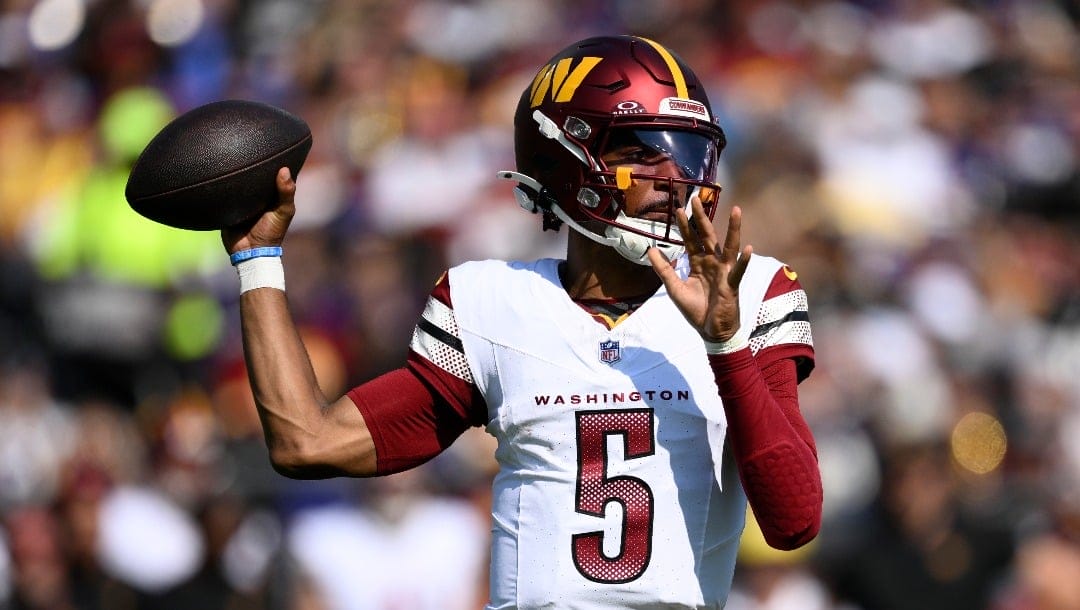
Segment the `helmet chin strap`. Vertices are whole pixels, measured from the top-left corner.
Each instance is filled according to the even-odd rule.
[[[597,243],[613,248],[626,259],[641,265],[651,265],[647,255],[648,248],[655,247],[671,262],[684,253],[684,247],[664,242],[613,226],[607,225],[603,235],[591,231],[572,218],[555,202],[548,208],[560,220],[579,234]],[[520,206],[527,211],[535,213],[540,211],[536,201],[543,187],[539,182],[527,175],[513,171],[505,170],[498,173],[499,178],[513,180],[519,183],[514,190],[514,194]],[[629,217],[620,211],[616,221],[655,234],[659,234],[668,230],[665,223]],[[678,229],[672,228],[674,235],[679,237]]]
[[[667,260],[672,261],[682,255],[685,250],[683,246],[679,246],[635,233],[610,225],[605,228],[605,235],[609,238],[617,239],[618,243],[612,246],[623,257],[635,263],[642,265],[652,265],[647,255],[649,248],[655,247]],[[666,223],[628,217],[620,212],[616,220],[620,223],[631,226],[655,234],[663,233],[667,228]],[[674,236],[679,237],[677,229],[671,229]]]
[[[684,248],[606,224],[603,235],[591,231],[574,220],[558,205],[553,205],[552,212],[572,229],[590,240],[612,248],[629,261],[645,266],[652,265],[647,255],[649,248],[655,247],[670,261],[675,260],[684,252]],[[664,231],[666,227],[665,223],[627,217],[620,211],[617,221],[647,231],[655,233]]]

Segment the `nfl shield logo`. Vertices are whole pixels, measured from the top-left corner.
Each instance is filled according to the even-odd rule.
[[[600,342],[599,347],[599,357],[600,361],[609,364],[617,362],[621,359],[621,353],[619,341],[613,341],[609,340]]]

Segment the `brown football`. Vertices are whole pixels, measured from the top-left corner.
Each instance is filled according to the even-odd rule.
[[[215,230],[237,225],[252,219],[277,201],[275,177],[279,168],[288,167],[296,179],[312,145],[311,130],[304,120],[272,105],[248,100],[224,100],[200,106],[181,115],[165,126],[146,146],[131,169],[124,194],[130,206],[144,217],[172,227],[194,230]]]

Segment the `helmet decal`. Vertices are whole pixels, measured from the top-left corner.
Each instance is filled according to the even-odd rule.
[[[601,61],[601,57],[583,57],[579,63],[571,70],[572,58],[564,58],[554,64],[550,64],[541,69],[533,80],[530,90],[531,107],[535,108],[542,104],[550,87],[551,91],[551,99],[555,102],[567,102],[571,101],[575,92],[591,70]]]
[[[616,105],[612,112],[613,115],[620,115],[639,114],[646,113],[647,109],[640,103],[634,100],[621,101]]]
[[[709,111],[705,105],[695,100],[669,97],[661,100],[658,114],[684,116],[706,120],[710,120]]]
[[[645,38],[639,37],[639,39],[649,44],[661,57],[671,72],[676,91],[676,96],[680,98],[689,98],[685,77],[677,62],[671,53],[664,47],[655,41]]]

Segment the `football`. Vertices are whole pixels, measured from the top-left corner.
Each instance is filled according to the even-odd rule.
[[[126,184],[125,196],[132,209],[143,216],[161,224],[188,230],[218,230],[252,220],[277,201],[275,176],[280,167],[288,167],[295,180],[312,145],[311,130],[304,120],[272,105],[248,100],[224,100],[196,107],[172,120],[151,139],[134,163]]]

